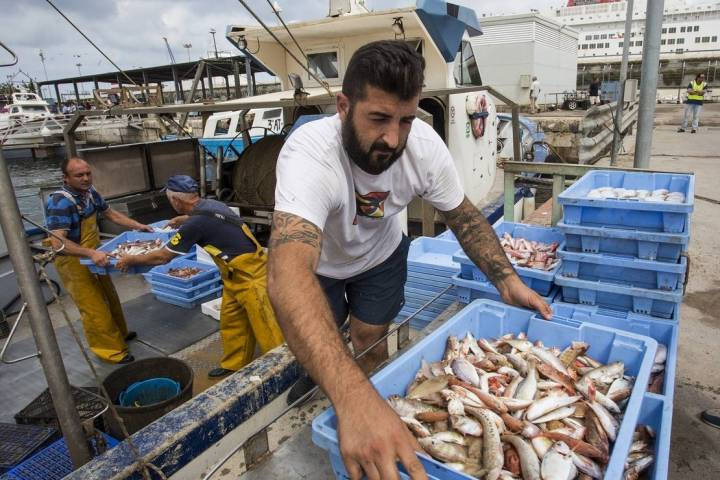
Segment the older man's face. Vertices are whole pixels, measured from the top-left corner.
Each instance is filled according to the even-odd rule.
[[[72,160],[68,163],[67,172],[64,177],[65,183],[76,190],[83,191],[89,190],[92,185],[92,174],[89,166],[84,160]]]

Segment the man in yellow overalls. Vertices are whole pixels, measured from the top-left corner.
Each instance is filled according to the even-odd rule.
[[[65,247],[54,263],[64,286],[80,312],[86,339],[92,351],[102,360],[112,363],[130,363],[135,359],[129,352],[126,342],[136,336],[135,332],[128,332],[118,296],[109,275],[95,275],[85,266],[80,264],[80,257],[90,258],[97,266],[105,266],[109,262],[106,253],[96,250],[100,243],[97,218],[99,213],[112,222],[137,230],[152,231],[152,227],[137,222],[110,207],[92,185],[92,175],[89,165],[81,158],[69,158],[61,166],[65,181],[62,189],[51,194],[46,207],[47,228],[64,239]],[[56,251],[62,246],[59,239],[51,237],[52,246]]]
[[[208,377],[213,378],[222,377],[240,369],[253,359],[256,342],[263,354],[285,342],[267,295],[266,254],[242,219],[224,204],[214,200],[201,199],[198,194],[198,185],[191,177],[177,174],[169,179],[166,186],[166,193],[173,207],[181,216],[173,219],[174,226],[181,225],[178,231],[165,248],[145,255],[125,256],[118,261],[118,268],[124,269],[136,265],[158,265],[167,263],[176,256],[187,253],[195,244],[202,246],[212,257],[219,268],[224,286],[220,316],[220,331],[223,344],[223,355],[219,367],[210,371]]]

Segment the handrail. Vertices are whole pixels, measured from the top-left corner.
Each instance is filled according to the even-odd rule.
[[[555,226],[560,219],[562,212],[561,206],[557,200],[559,195],[565,190],[568,182],[567,177],[580,177],[589,171],[597,170],[626,171],[653,173],[692,174],[691,172],[668,171],[648,169],[590,165],[582,164],[550,163],[537,163],[510,161],[503,161],[500,167],[504,169],[504,221],[514,222],[514,206],[515,178],[517,174],[526,173],[532,173],[546,175],[552,175],[552,206],[551,225]]]

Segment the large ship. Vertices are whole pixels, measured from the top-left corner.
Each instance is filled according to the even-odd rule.
[[[644,39],[647,0],[634,1],[632,28],[630,38],[624,38],[625,22],[628,1],[615,0],[568,0],[567,6],[553,9],[544,13],[578,31],[578,89],[586,88],[593,76],[607,80],[617,80],[624,43],[629,42],[629,78],[639,78]],[[677,100],[679,91],[698,73],[704,73],[711,86],[720,81],[717,69],[720,58],[720,2],[696,4],[690,4],[684,0],[666,0],[661,35],[661,73],[659,87],[659,97],[664,100]]]

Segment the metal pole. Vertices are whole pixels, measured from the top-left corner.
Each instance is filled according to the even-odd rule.
[[[645,34],[642,61],[642,67],[640,87],[640,96],[635,153],[634,168],[645,168],[649,167],[652,144],[652,137],[656,104],[656,93],[658,82],[660,49],[661,29],[663,18],[664,0],[654,0],[647,3]]]
[[[685,68],[686,62],[684,58],[682,62],[682,67],[680,79],[678,87],[677,99],[677,103],[680,104],[681,102],[681,89],[684,83]]]
[[[210,100],[214,100],[214,92],[213,79],[211,71],[211,66],[209,62],[207,65],[206,63],[206,73],[209,84],[209,86]]]
[[[243,51],[244,57],[245,70],[247,87],[246,88],[247,96],[249,97],[255,95],[254,77],[252,73],[251,59],[249,54],[248,54],[247,50]]]
[[[0,202],[3,206],[0,210],[0,221],[22,297],[27,302],[33,336],[40,355],[39,357],[62,432],[64,436],[74,467],[78,468],[88,462],[91,458],[79,415],[75,407],[71,389],[49,315],[29,248],[10,176],[4,159],[0,151]]]
[[[614,166],[617,160],[617,155],[622,141],[620,129],[621,129],[624,110],[624,102],[625,84],[627,76],[629,52],[629,39],[631,34],[633,11],[633,6],[634,0],[627,0],[627,7],[624,36],[623,49],[623,53],[619,77],[616,112],[613,133],[613,141],[611,153],[611,165]]]
[[[237,60],[233,60],[232,63],[234,83],[235,98],[241,98],[241,91],[240,76],[239,65]]]

